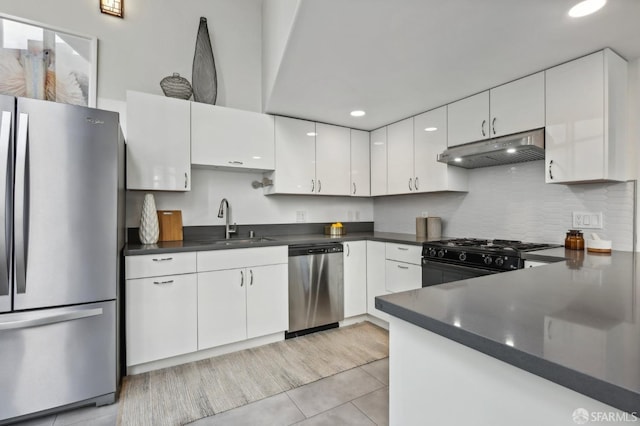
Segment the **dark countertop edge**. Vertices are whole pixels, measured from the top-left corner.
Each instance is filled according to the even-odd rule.
[[[360,233],[347,234],[343,236],[330,236],[322,234],[298,235],[277,235],[266,237],[271,239],[271,241],[266,241],[228,245],[193,241],[169,242],[161,242],[153,245],[131,244],[127,244],[124,249],[124,255],[129,256],[178,252],[187,252],[221,250],[244,248],[276,246],[298,244],[309,244],[331,242],[338,242],[361,241],[365,240],[383,242],[422,246],[426,239],[417,237],[412,234],[377,232],[366,232]]]
[[[629,413],[637,413],[639,393],[618,386],[538,357],[509,346],[456,327],[376,297],[375,302],[375,307],[386,313],[463,345],[565,387]]]

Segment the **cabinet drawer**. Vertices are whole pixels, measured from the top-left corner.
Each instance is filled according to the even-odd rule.
[[[275,246],[273,247],[246,248],[197,252],[197,272],[230,269],[266,265],[288,263],[288,246]]]
[[[386,243],[385,255],[386,259],[409,263],[417,265],[421,265],[422,246],[416,245],[406,245],[390,243]]]
[[[190,273],[196,272],[196,252],[188,252],[186,253],[167,253],[150,255],[128,256],[125,259],[125,264],[126,278],[129,279],[167,275]]]
[[[126,280],[126,344],[127,366],[135,365],[182,354],[193,352],[197,350],[197,298],[197,279],[196,274],[187,274],[150,278]]]
[[[390,260],[386,260],[385,267],[385,276],[386,290],[392,292],[397,292],[421,288],[422,284],[422,270],[421,266]]]

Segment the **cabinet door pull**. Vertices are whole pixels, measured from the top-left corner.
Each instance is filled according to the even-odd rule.
[[[485,136],[486,136],[485,128],[486,122],[486,120],[484,120],[482,121],[481,130],[483,138]]]
[[[409,267],[407,266],[397,265],[398,268],[403,269],[409,269]]]
[[[184,175],[185,176],[185,180],[184,187],[186,190],[188,186],[188,174],[186,171]]]
[[[414,185],[416,192],[419,188],[419,184],[418,177],[415,177],[414,181]]]
[[[313,179],[311,180],[312,184],[311,191],[312,193],[315,192],[315,182]]]
[[[347,252],[346,256],[349,257],[350,255],[350,249],[349,244],[346,244]]]
[[[241,281],[240,286],[243,287],[244,283],[244,273],[241,269],[240,274],[241,272]]]
[[[155,262],[170,261],[174,259],[172,257],[168,257],[166,258],[153,258],[152,260]]]
[[[174,280],[169,280],[165,281],[154,281],[153,284],[158,285],[166,284],[170,284],[174,282]]]
[[[355,196],[356,192],[356,184],[357,183],[353,182],[353,193]]]
[[[550,180],[553,180],[552,169],[553,160],[550,160],[549,165],[548,171]]]
[[[318,178],[318,193],[322,192],[321,191],[321,182]]]
[[[410,178],[408,182],[408,186],[410,191],[414,190],[413,189],[412,184],[412,178]]]
[[[250,276],[250,286],[252,286],[254,281],[254,275],[252,269],[249,270]]]
[[[409,249],[405,247],[397,247],[398,250],[404,251],[408,251]]]
[[[237,161],[233,160],[235,161],[230,161],[227,163],[231,164],[238,165],[243,165],[243,162],[241,161]]]
[[[496,118],[495,116],[492,121],[492,131],[495,136],[496,133],[495,126]]]

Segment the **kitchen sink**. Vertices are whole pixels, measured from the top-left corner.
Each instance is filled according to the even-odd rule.
[[[192,240],[197,243],[206,244],[227,245],[229,246],[241,244],[248,244],[266,242],[270,241],[274,241],[274,239],[265,237],[258,237],[254,238],[234,239],[207,239],[197,240]]]

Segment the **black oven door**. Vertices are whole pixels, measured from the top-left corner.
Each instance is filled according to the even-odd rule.
[[[422,263],[422,287],[425,287],[435,285],[492,274],[498,273],[502,271],[491,270],[475,267],[464,266],[429,260],[423,258]]]

